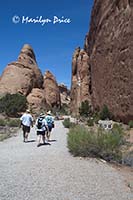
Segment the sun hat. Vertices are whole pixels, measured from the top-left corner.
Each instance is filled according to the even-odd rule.
[[[28,113],[30,113],[30,110],[28,109],[25,111]]]
[[[45,117],[45,114],[44,113],[40,113],[39,117],[40,116],[41,117]]]
[[[51,115],[51,111],[48,111],[47,114],[50,115]]]

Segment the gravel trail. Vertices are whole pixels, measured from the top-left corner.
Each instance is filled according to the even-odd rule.
[[[37,148],[35,139],[36,139],[35,129],[33,128],[31,131],[29,140],[32,142],[24,143],[22,141],[22,131],[19,131],[18,137],[13,137],[4,141],[0,143],[0,200],[131,200],[133,197],[130,190],[126,185],[122,176],[113,168],[107,164],[96,160],[97,159],[84,159],[77,157],[72,157],[69,153],[67,148],[66,139],[67,134],[66,134],[68,130],[64,128],[61,121],[57,121],[55,124],[55,128],[52,133],[50,145],[41,146]]]

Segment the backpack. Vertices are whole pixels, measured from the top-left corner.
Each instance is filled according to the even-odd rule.
[[[39,117],[37,123],[37,128],[40,129],[42,128],[42,124],[43,118],[41,117]]]
[[[48,125],[53,123],[52,117],[50,116],[49,115],[46,119]]]

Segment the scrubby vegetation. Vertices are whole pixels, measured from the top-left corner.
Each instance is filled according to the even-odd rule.
[[[69,113],[69,106],[68,105],[64,103],[63,105],[62,103],[61,109],[60,107],[59,113],[63,115],[68,115]]]
[[[115,126],[113,130],[112,128],[112,131],[105,131],[102,129],[98,129],[97,131],[91,130],[93,129],[88,130],[88,129],[82,126],[77,126],[75,127],[70,129],[69,133],[68,134],[68,147],[70,152],[75,156],[81,156],[85,157],[89,156],[94,157],[98,157],[104,159],[108,161],[112,161],[114,160],[120,162],[121,162],[122,159],[121,146],[124,142],[123,136],[123,132],[121,128]]]
[[[130,128],[133,128],[133,121],[131,121],[133,120],[129,121],[128,125],[129,125]]]
[[[104,105],[100,113],[100,118],[101,120],[112,119],[113,116],[112,115],[107,106],[108,105]]]
[[[10,119],[0,119],[0,126],[4,126],[15,127],[19,127],[20,121],[19,119],[14,119],[8,118]]]
[[[19,112],[22,112],[26,110],[27,106],[27,101],[25,96],[18,93],[16,94],[7,94],[3,97],[0,100],[0,113],[5,113],[7,116],[12,117],[17,117]]]
[[[70,118],[66,118],[65,120],[64,118],[63,124],[65,128],[71,128],[76,126],[76,124],[70,121]]]
[[[12,134],[13,136],[19,126],[20,122],[20,121],[19,119],[15,119],[7,118],[6,119],[2,118],[0,120],[0,141],[4,141],[2,140],[9,138]]]
[[[6,126],[7,122],[5,119],[0,119],[0,126]]]
[[[86,100],[82,102],[80,108],[79,107],[79,112],[80,116],[84,117],[88,117],[91,113],[91,107],[88,101]]]

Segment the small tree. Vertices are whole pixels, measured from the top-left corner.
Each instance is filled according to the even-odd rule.
[[[104,120],[107,119],[111,119],[112,117],[112,115],[109,110],[107,106],[108,105],[104,105],[100,113],[100,119]]]
[[[91,106],[90,106],[88,101],[86,99],[85,101],[81,103],[81,105],[79,109],[79,112],[80,116],[88,117],[89,115],[90,113],[91,115]]]
[[[27,107],[27,101],[25,96],[18,93],[14,94],[7,94],[3,97],[0,100],[0,113],[4,113],[8,116],[11,117],[15,117],[17,116],[19,112],[21,112],[25,111],[25,110]]]

